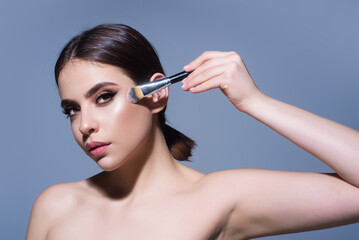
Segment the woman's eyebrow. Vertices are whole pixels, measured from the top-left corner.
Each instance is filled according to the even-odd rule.
[[[119,86],[115,83],[111,82],[100,82],[87,91],[87,93],[83,96],[88,99],[89,98],[93,95],[100,89],[103,87],[111,85],[114,85]],[[64,107],[66,105],[71,105],[75,104],[75,101],[68,99],[63,99],[61,102],[61,107]]]
[[[89,90],[88,91],[84,96],[85,98],[89,98],[94,94],[100,89],[103,87],[110,85],[116,85],[117,87],[117,84],[112,82],[101,82],[99,83],[94,86]]]

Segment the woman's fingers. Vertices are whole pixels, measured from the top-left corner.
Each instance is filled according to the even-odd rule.
[[[248,99],[254,99],[253,96],[258,96],[259,90],[254,83],[240,56],[234,52],[204,52],[203,54],[186,66],[185,71],[193,71],[186,79],[182,81],[183,85],[182,88],[187,91],[189,90],[193,93],[197,93],[209,90],[215,88],[220,88],[226,96],[239,110],[244,111],[248,102]]]
[[[183,90],[191,90],[191,92],[193,92],[192,89],[197,87],[199,85],[205,84],[205,86],[208,81],[212,81],[213,79],[214,78],[224,73],[224,66],[222,65],[220,66],[216,66],[205,69],[206,70],[202,72],[196,76],[192,78],[187,78],[187,79],[183,81],[183,85],[182,86]]]
[[[213,58],[222,57],[224,57],[233,54],[233,52],[229,52],[211,51],[204,51],[200,56],[184,67],[184,70],[188,72],[194,70],[205,62]]]
[[[230,52],[204,52],[200,57],[193,61],[196,64],[202,62],[202,64],[195,68],[191,74],[186,79],[182,81],[184,85],[181,87],[185,90],[188,90],[211,79],[212,78],[217,76],[222,73],[234,62],[239,61],[238,53]]]
[[[213,58],[208,60],[195,69],[187,78],[187,79],[182,82],[187,84],[182,89],[187,90],[201,83],[206,80],[208,80],[209,75],[212,75],[206,71],[210,70],[208,69],[219,67],[223,72],[223,68],[222,66],[227,64],[234,60],[232,58],[229,54],[229,56],[219,57]],[[216,70],[211,70],[214,71]]]
[[[194,93],[198,93],[206,91],[213,89],[218,88],[220,87],[220,83],[221,75],[217,75],[219,76],[209,79],[211,80],[206,81],[201,84],[197,85],[197,86],[190,89],[191,92]]]

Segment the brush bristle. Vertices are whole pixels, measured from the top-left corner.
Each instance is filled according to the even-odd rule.
[[[129,101],[132,103],[136,103],[144,97],[144,95],[140,87],[141,86],[137,86],[132,88],[131,88],[128,92],[127,96]]]

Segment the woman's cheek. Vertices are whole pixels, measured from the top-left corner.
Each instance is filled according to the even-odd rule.
[[[125,100],[121,100],[112,105],[114,107],[107,109],[111,112],[101,115],[105,117],[106,129],[111,132],[110,134],[114,137],[118,137],[122,144],[129,145],[136,145],[141,142],[148,134],[151,128],[152,122],[152,114],[149,109],[143,106],[139,105],[132,104]]]

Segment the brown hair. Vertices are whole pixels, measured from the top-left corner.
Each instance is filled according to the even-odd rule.
[[[58,78],[61,71],[67,62],[72,59],[80,59],[113,65],[121,68],[136,84],[140,84],[149,80],[153,74],[158,72],[164,74],[160,61],[154,48],[144,36],[134,29],[126,25],[120,24],[102,24],[85,31],[74,37],[68,42],[60,54],[55,66],[55,78],[57,86],[58,84]],[[192,151],[196,144],[194,141],[175,129],[166,124],[165,108],[158,113],[158,119],[162,130],[165,137],[168,148],[175,159],[183,161],[190,161],[189,159],[192,155]]]

